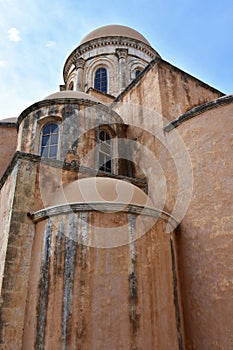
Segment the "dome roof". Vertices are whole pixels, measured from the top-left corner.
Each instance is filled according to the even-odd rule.
[[[92,177],[90,178],[85,178],[77,180],[65,186],[61,189],[56,192],[50,201],[49,206],[53,206],[70,203],[90,203],[105,202],[138,205],[143,206],[147,206],[154,207],[148,196],[140,189],[134,185],[128,182],[121,180],[112,178],[100,177]]]
[[[96,29],[91,32],[82,39],[79,45],[91,40],[103,37],[113,36],[117,36],[126,37],[138,40],[150,46],[150,44],[144,36],[135,30],[129,27],[120,25],[108,25]]]
[[[78,91],[66,90],[64,91],[62,91],[51,94],[44,98],[44,100],[55,99],[61,99],[65,98],[69,99],[73,98],[78,99],[90,100],[94,102],[100,102],[98,99],[93,96],[83,92]]]
[[[1,123],[17,123],[17,118],[11,117],[13,118],[7,118],[0,120]]]

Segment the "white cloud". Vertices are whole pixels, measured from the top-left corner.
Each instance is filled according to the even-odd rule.
[[[0,59],[0,67],[4,66],[5,65],[5,61]]]
[[[23,39],[21,39],[19,30],[14,27],[13,27],[9,29],[8,32],[8,37],[10,41],[17,42],[21,41]]]
[[[52,47],[56,45],[56,42],[54,41],[47,41],[46,43],[46,47]]]

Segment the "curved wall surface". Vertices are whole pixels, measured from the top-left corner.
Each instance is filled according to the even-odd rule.
[[[153,223],[147,233],[137,239],[138,232],[142,231],[146,221],[152,219],[145,216],[142,222],[138,222],[139,215],[133,213],[132,208],[127,212],[118,211],[110,213],[104,212],[111,209],[111,205],[106,205],[102,212],[88,210],[77,204],[76,208],[73,212],[60,214],[62,207],[57,207],[57,214],[48,218],[39,218],[35,212],[34,221],[38,220],[33,245],[32,260],[27,303],[23,346],[28,349],[33,347],[47,349],[73,348],[92,349],[124,349],[137,348],[144,349],[167,348],[178,349],[178,339],[179,333],[177,328],[176,313],[174,302],[174,289],[172,261],[170,238],[166,231],[168,214],[166,218],[159,215]]]

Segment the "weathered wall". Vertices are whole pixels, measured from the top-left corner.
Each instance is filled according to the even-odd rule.
[[[122,117],[125,122],[134,125],[139,122],[139,118],[136,113],[140,113],[140,125],[156,133],[155,127],[158,127],[162,122],[165,124],[194,107],[213,100],[222,96],[222,93],[179,69],[160,59],[155,59],[140,76],[141,77],[120,95],[114,108]],[[147,113],[146,118],[144,113]],[[141,105],[141,111],[139,108]]]
[[[148,131],[155,131],[160,127],[162,127],[162,112],[161,97],[159,83],[159,76],[158,69],[157,65],[153,64],[152,67],[145,72],[140,74],[140,77],[135,84],[125,91],[119,98],[113,108],[122,118],[125,123],[131,125],[144,128]]]
[[[102,124],[121,124],[122,122],[121,118],[114,112],[108,109],[106,106],[94,103],[91,101],[84,101],[81,99],[72,99],[72,101],[64,98],[57,101],[53,99],[53,103],[46,101],[41,101],[25,111],[22,117],[20,117],[20,124],[17,149],[23,152],[40,155],[41,131],[44,125],[51,122],[55,122],[59,124],[59,137],[58,154],[57,159],[65,161],[68,150],[70,150],[72,145],[85,133]]]
[[[158,220],[153,229],[136,241],[122,246],[107,249],[101,248],[101,240],[93,238],[96,246],[88,247],[89,239],[87,225],[88,220],[96,227],[118,227],[119,235],[123,234],[122,225],[131,221],[130,227],[125,232],[127,240],[133,235],[133,217],[126,214],[91,214],[83,213],[59,216],[54,219],[45,227],[45,221],[36,224],[36,233],[34,237],[34,225],[26,213],[42,209],[50,198],[47,194],[57,190],[66,183],[77,179],[78,175],[77,171],[61,170],[56,162],[39,163],[39,157],[20,155],[2,190],[3,200],[8,196],[9,186],[15,195],[12,206],[12,215],[8,227],[10,233],[3,231],[7,244],[2,293],[1,318],[1,349],[32,349],[36,343],[39,348],[43,342],[48,350],[52,347],[59,349],[63,346],[70,349],[81,346],[85,349],[134,348],[143,349],[145,342],[148,349],[173,347],[178,349],[178,335],[180,331],[177,327],[176,311],[174,303],[174,279],[169,238],[166,232],[166,220]],[[109,242],[117,238],[117,233],[113,232],[114,237],[108,235]],[[11,176],[15,182],[15,193],[13,187]],[[138,229],[144,229],[145,221]],[[107,236],[103,235],[104,242]]]
[[[0,291],[1,291],[3,275],[4,273],[6,253],[7,249],[9,230],[11,219],[11,214],[13,201],[14,197],[15,185],[17,174],[17,166],[6,181],[0,192],[0,240],[1,244],[0,249]]]
[[[8,239],[5,259],[4,274],[1,297],[1,311],[0,328],[1,334],[0,349],[9,350],[21,349],[22,345],[26,299],[28,287],[29,273],[31,257],[31,250],[34,232],[34,224],[27,217],[27,213],[34,204],[35,168],[35,164],[26,162],[21,159],[15,166],[11,175],[5,184],[12,186],[12,197],[3,187],[1,193],[6,204],[10,207],[4,206],[5,213],[2,214],[4,215],[11,211],[11,213],[8,217],[8,223],[4,219],[1,225],[7,224],[3,227],[4,240]],[[13,202],[11,205],[13,193],[14,192]]]
[[[165,210],[169,210],[174,207],[176,202],[181,206],[184,197],[188,197],[189,187],[192,180],[192,168],[189,157],[188,151],[184,142],[176,130],[173,134],[173,140],[169,140],[169,137],[162,127],[167,124],[169,119],[176,118],[182,113],[199,103],[203,103],[220,96],[221,93],[178,69],[159,59],[154,61],[135,83],[119,97],[113,108],[120,114],[124,121],[128,126],[126,134],[127,139],[133,141],[128,143],[129,154],[128,157],[134,164],[136,177],[147,178],[149,195],[156,207]],[[176,206],[173,214],[178,215],[176,219],[182,219],[183,209],[178,211]],[[172,177],[168,176],[172,173]]]
[[[203,113],[183,123],[176,129],[167,135],[172,139],[174,132],[178,131],[184,140],[191,158],[193,170],[193,190],[191,202],[188,210],[180,226],[180,232],[177,236],[176,244],[180,275],[180,279],[187,349],[231,349],[233,342],[232,331],[233,327],[232,314],[232,298],[233,292],[232,269],[232,252],[233,248],[232,221],[233,204],[232,197],[232,181],[233,165],[231,152],[233,140],[232,105],[226,105]],[[173,174],[167,176],[172,178]]]
[[[127,130],[127,137],[135,141],[139,146],[132,147],[132,161],[139,166],[136,170],[136,177],[145,175],[148,181],[148,193],[155,206],[165,210],[175,216],[177,220],[183,220],[179,232],[176,237],[176,253],[180,268],[180,274],[178,280],[182,293],[182,300],[186,341],[186,348],[191,349],[227,349],[232,347],[232,338],[229,333],[232,326],[230,318],[232,287],[232,281],[230,277],[232,262],[231,258],[232,244],[231,234],[232,208],[232,155],[230,151],[232,147],[232,119],[232,107],[228,105],[209,110],[185,122],[169,133],[163,131],[161,114],[172,120],[196,105],[213,100],[222,94],[167,64],[158,63],[157,68],[153,67],[128,91],[123,95],[114,108],[130,126]],[[131,107],[131,102],[144,106],[141,110]],[[145,113],[146,108],[151,109],[151,114]],[[151,153],[146,152],[142,146],[146,147]]]
[[[125,150],[128,152],[127,157],[135,166],[134,176],[140,178],[145,178],[150,179],[153,189],[150,194],[156,203],[156,207],[160,208],[161,207],[159,203],[160,199],[163,202],[164,185],[160,170],[157,162],[159,154],[158,149],[158,145],[164,142],[162,110],[159,83],[158,66],[153,64],[152,67],[142,74],[140,78],[127,92],[120,96],[113,108],[118,113],[119,113],[127,127],[126,132]],[[156,193],[153,183],[156,184]]]
[[[162,104],[162,113],[165,118],[169,121],[176,118],[180,115],[186,112],[190,109],[197,106],[223,96],[222,93],[188,74],[164,61],[160,61],[158,64],[159,78],[159,82]]]
[[[103,93],[100,91],[96,90],[93,88],[89,88],[87,92],[90,96],[94,96],[96,98],[104,104],[106,105],[110,105],[114,100],[114,97],[111,95]]]
[[[2,156],[0,158],[0,179],[10,162],[16,150],[17,140],[17,132],[16,125],[14,126],[5,126],[0,123],[0,147]]]
[[[92,229],[88,226],[88,222],[97,227],[118,227],[121,233],[121,226],[126,224],[128,220],[133,220],[133,216],[115,214],[93,213],[83,213],[57,216],[50,221],[37,223],[32,256],[31,274],[25,324],[24,349],[32,349],[35,343],[38,348],[51,349],[110,349],[178,349],[178,334],[175,315],[173,276],[169,235],[165,234],[166,223],[159,219],[155,226],[141,238],[130,244],[106,249],[88,246],[89,239]]]

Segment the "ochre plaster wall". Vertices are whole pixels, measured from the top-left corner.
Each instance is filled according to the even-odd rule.
[[[1,151],[0,164],[0,179],[10,162],[16,150],[17,140],[17,133],[16,126],[12,127],[0,125],[0,147]]]
[[[9,193],[3,187],[1,193],[4,197],[6,214],[11,210],[11,216],[9,214],[7,227],[2,228],[6,239],[8,238],[5,263],[4,268],[4,275],[1,294],[1,313],[0,326],[1,334],[0,349],[5,350],[22,349],[22,345],[24,326],[25,309],[28,286],[29,273],[31,258],[31,250],[34,232],[34,225],[27,216],[27,213],[34,204],[35,176],[36,170],[35,164],[21,159],[15,165],[11,175],[5,183],[6,186],[11,186],[13,200],[9,197]],[[7,223],[4,219],[1,224]]]
[[[192,108],[223,96],[222,93],[177,68],[162,60],[157,60],[151,64],[151,67],[141,74],[141,78],[132,86],[123,93],[119,98],[114,108],[121,116],[125,123],[141,126],[148,130],[156,132],[155,128],[166,124]]]
[[[128,214],[79,213],[54,217],[50,222],[43,221],[37,224],[33,248],[31,271],[25,326],[24,349],[33,348],[35,343],[47,349],[55,348],[59,350],[65,347],[72,349],[82,348],[87,350],[118,349],[178,349],[178,338],[175,314],[173,276],[169,235],[165,233],[166,223],[159,219],[155,226],[141,238],[127,245],[110,248],[92,247],[88,246],[88,239],[90,232],[87,223],[100,227],[117,227],[126,224],[128,220]]]
[[[0,291],[1,291],[3,275],[4,275],[5,261],[7,248],[9,231],[11,219],[11,213],[14,196],[16,178],[17,174],[17,167],[11,174],[6,181],[1,189],[0,194],[0,243],[1,241],[0,250]]]
[[[223,96],[223,94],[215,89],[210,87],[206,84],[193,77],[188,74],[165,62],[158,62],[159,81],[160,91],[162,103],[162,113],[165,118],[170,121],[176,118],[180,115],[183,114],[192,108]]]
[[[96,142],[95,138],[94,129],[103,124],[115,124],[114,129],[119,132],[122,121],[120,117],[106,106],[101,104],[97,104],[91,101],[84,101],[77,99],[73,99],[72,102],[62,99],[57,100],[55,99],[51,105],[46,101],[41,101],[34,105],[19,118],[20,122],[17,150],[28,153],[40,155],[41,132],[44,125],[48,123],[54,122],[59,124],[59,134],[58,153],[57,158],[65,162],[67,153],[72,147],[72,145],[92,130],[93,131],[89,141],[86,138],[83,148],[89,143],[88,147],[92,146]],[[85,150],[81,151],[84,153],[90,150]]]
[[[179,71],[171,69],[167,64],[157,66],[157,73],[152,69],[147,72],[147,77],[156,77],[159,87],[154,90],[150,88],[151,81],[143,78],[132,89],[123,95],[121,100],[114,107],[129,126],[127,130],[127,137],[146,147],[151,153],[149,159],[141,146],[132,150],[132,161],[139,165],[147,179],[153,179],[148,185],[148,193],[156,207],[167,211],[182,221],[176,237],[176,252],[180,270],[178,281],[180,286],[184,318],[186,345],[187,349],[227,349],[232,347],[232,341],[231,330],[233,326],[231,318],[231,298],[233,290],[232,277],[232,211],[233,207],[232,198],[232,121],[232,105],[218,106],[212,110],[206,111],[185,122],[169,133],[163,131],[161,123],[162,119],[159,113],[152,113],[147,117],[144,107],[135,114],[131,106],[131,100],[136,104],[143,101],[144,92],[148,91],[151,103],[147,105],[152,111],[161,106],[161,114],[172,120],[196,105],[218,98],[221,94]],[[136,172],[136,177],[141,174]]]
[[[122,118],[125,123],[131,125],[144,128],[149,131],[155,130],[160,127],[162,127],[162,112],[161,97],[159,83],[159,78],[158,69],[157,65],[153,65],[145,74],[141,72],[141,79],[121,96],[113,108]]]
[[[231,349],[233,342],[232,297],[233,293],[232,270],[232,253],[233,249],[232,216],[233,209],[232,190],[232,176],[233,172],[232,151],[233,138],[232,105],[226,105],[204,113],[189,120],[180,125],[177,129],[184,140],[190,155],[193,169],[193,193],[189,208],[180,226],[180,231],[176,238],[177,255],[178,259],[182,302],[183,306],[186,341],[187,349]],[[171,138],[174,130],[168,134]]]

